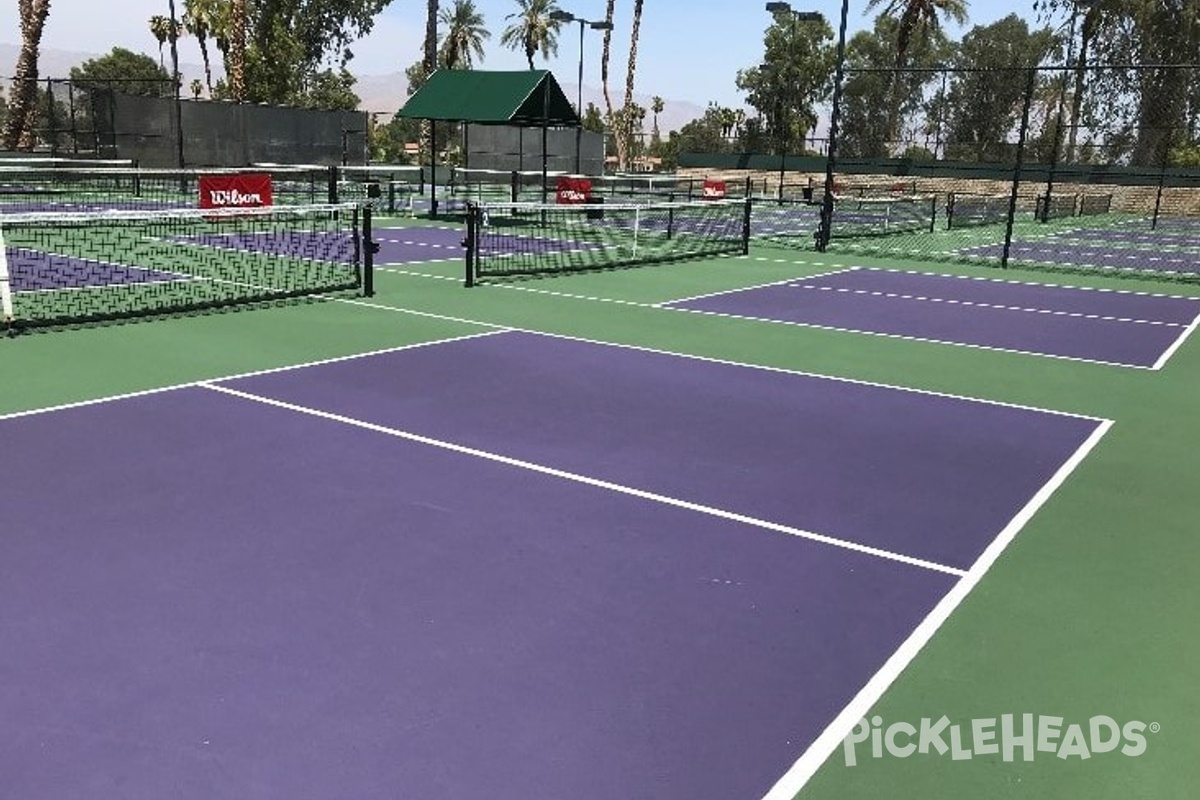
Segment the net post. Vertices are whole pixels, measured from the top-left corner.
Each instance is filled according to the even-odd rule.
[[[329,204],[336,204],[339,202],[338,191],[338,168],[334,165],[328,166],[328,173],[327,177],[328,183],[328,189],[327,196]]]
[[[749,193],[743,200],[743,207],[741,241],[741,255],[749,255],[749,245],[751,230],[751,225],[752,203]],[[749,177],[747,181],[749,184]]]
[[[475,286],[475,260],[477,251],[479,227],[479,221],[478,217],[479,207],[473,201],[468,201],[466,217],[467,225],[465,238],[463,242],[465,255],[464,257],[465,265],[464,287],[469,288]]]
[[[518,170],[512,170],[510,174],[510,201],[514,203],[519,202],[520,186],[520,178]]]
[[[379,247],[373,238],[372,213],[371,206],[368,204],[361,207],[362,294],[366,297],[373,297],[375,293],[374,288],[374,257]],[[356,207],[356,217],[359,212]]]
[[[928,232],[932,233],[935,232],[937,208],[937,195],[931,195],[929,199],[930,205],[930,218]]]
[[[3,225],[0,225],[0,323],[3,327],[6,336],[13,336],[16,332],[16,327],[12,288],[5,241],[4,242]]]

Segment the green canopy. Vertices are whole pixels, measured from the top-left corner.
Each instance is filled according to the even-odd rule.
[[[428,80],[408,99],[398,116],[409,118],[489,124],[507,124],[521,126],[578,127],[581,123],[578,115],[550,72],[546,70],[494,71],[442,69],[434,72]]]

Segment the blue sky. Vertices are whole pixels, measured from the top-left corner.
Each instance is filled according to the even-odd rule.
[[[738,69],[754,65],[761,58],[763,33],[771,22],[762,0],[645,0],[638,55],[637,92],[705,106],[711,100],[734,108],[742,104],[733,80]],[[120,0],[106,5],[94,0],[53,0],[42,46],[65,50],[102,53],[117,45],[156,55],[158,46],[149,33],[146,20],[155,13],[166,13],[167,0]],[[373,33],[353,47],[356,57],[351,69],[360,74],[380,74],[399,71],[419,58],[424,26],[424,0],[395,0],[378,18]],[[475,0],[493,34],[482,67],[493,69],[524,69],[524,56],[499,46],[499,32],[508,22],[503,18],[517,9],[515,0]],[[613,92],[623,91],[633,0],[618,0],[610,83]],[[534,63],[551,68],[562,83],[575,85],[579,55],[578,25],[564,27],[556,60]],[[1032,0],[1014,6],[997,0],[977,0],[969,5],[970,25],[989,23],[1013,11],[1033,21]],[[600,32],[585,31],[584,86],[599,88]],[[0,1],[0,42],[20,42],[15,1]],[[603,19],[606,0],[560,0],[560,7],[587,19]],[[794,9],[822,11],[835,29],[840,9],[839,0],[815,0],[811,2],[793,2]],[[851,0],[849,32],[870,26],[874,13],[865,15],[866,2]],[[181,41],[182,59],[199,62],[194,41]],[[0,74],[11,74],[12,66],[0,65]]]

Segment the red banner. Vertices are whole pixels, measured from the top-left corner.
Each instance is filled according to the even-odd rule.
[[[582,178],[558,177],[556,184],[556,204],[586,204],[590,199],[592,185],[590,180]]]
[[[724,199],[726,196],[726,182],[722,180],[712,180],[706,179],[703,184],[702,191],[702,197],[705,199]]]
[[[273,191],[271,175],[263,173],[241,173],[224,175],[202,175],[199,180],[199,207],[207,209],[233,207],[250,207],[269,206],[273,204]]]

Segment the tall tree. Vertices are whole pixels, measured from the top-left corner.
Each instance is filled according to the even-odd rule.
[[[14,74],[12,90],[2,136],[4,149],[12,150],[18,147],[33,148],[33,137],[31,121],[36,103],[40,39],[50,7],[50,0],[18,0],[22,44]]]
[[[155,63],[152,57],[115,46],[108,54],[84,61],[79,65],[71,68],[69,75],[74,87],[86,90],[92,88],[116,88],[125,93],[161,97],[171,96],[174,88],[169,74],[163,66]]]
[[[242,102],[247,99],[245,73],[246,66],[247,24],[247,0],[231,0],[229,34],[228,61],[226,67],[232,99],[236,102]]]
[[[550,18],[550,13],[559,10],[555,0],[517,0],[518,11],[505,17],[514,21],[501,34],[500,43],[510,49],[522,51],[526,58],[530,70],[534,69],[533,57],[540,52],[544,59],[548,59],[557,53],[557,35],[562,23]]]
[[[171,21],[166,15],[152,15],[149,20],[149,28],[158,45],[159,57],[159,65],[165,67],[163,47],[171,37],[171,32],[172,26]]]
[[[634,102],[633,98],[634,92],[638,42],[643,8],[643,0],[635,0],[634,5],[630,44],[627,66],[624,102],[616,121],[616,135],[618,165],[620,169],[626,169],[629,164],[635,120]]]
[[[652,139],[656,140],[660,138],[660,134],[658,122],[658,115],[665,109],[665,100],[660,96],[656,95],[651,98],[651,111],[653,115],[652,130]]]
[[[986,26],[976,26],[964,36],[953,64],[955,70],[947,99],[947,153],[952,158],[983,161],[1008,161],[1012,154],[1011,135],[1021,115],[1029,70],[1039,64],[1054,48],[1055,38],[1050,29],[1045,27],[1031,31],[1025,20],[1014,14]]]
[[[905,129],[904,120],[912,120],[925,109],[927,134],[940,135],[936,122],[931,126],[928,118],[944,112],[935,94],[932,108],[923,102],[927,85],[942,76],[932,68],[949,60],[954,47],[940,29],[910,44],[909,64],[917,69],[897,73],[888,71],[894,64],[893,45],[896,39],[898,23],[895,18],[881,13],[876,19],[872,30],[857,32],[846,45],[846,76],[841,107],[839,149],[845,155],[855,157],[884,157],[889,155],[889,143],[905,138],[914,131]],[[893,101],[898,95],[899,105],[893,118]]]
[[[221,23],[219,7],[221,5],[220,0],[184,0],[184,11],[182,22],[185,31],[196,37],[200,48],[205,75],[205,84],[211,96],[213,89],[211,62],[208,47],[210,37],[218,36],[218,28]]]
[[[606,27],[603,34],[601,64],[601,74],[602,90],[605,103],[605,118],[607,125],[611,128],[613,124],[614,110],[609,85],[609,69],[611,53],[611,41],[614,28],[613,24],[615,7],[615,0],[607,0],[605,17]]]
[[[437,50],[439,10],[439,0],[427,0],[426,7],[426,28],[423,43],[423,58],[422,63],[425,79],[437,69],[437,61],[438,55]]]
[[[453,8],[441,12],[440,19],[446,30],[440,50],[440,60],[448,69],[471,69],[476,59],[482,61],[484,57],[484,43],[492,34],[486,29],[484,17],[476,8],[473,0],[455,0]]]
[[[882,13],[895,19],[897,23],[894,56],[895,73],[892,78],[888,128],[889,136],[893,141],[899,138],[899,127],[900,107],[903,103],[904,80],[901,73],[909,63],[910,50],[914,42],[925,40],[933,33],[939,30],[944,18],[948,18],[961,25],[967,21],[967,0],[868,0],[867,9],[873,9],[886,2]]]
[[[817,103],[825,98],[831,85],[836,56],[832,45],[833,31],[824,19],[798,21],[787,15],[778,15],[764,34],[764,55],[760,65],[738,71],[735,85],[747,94],[747,103],[759,112],[774,140],[777,152],[799,150],[793,144],[803,141],[807,132],[815,127],[817,120],[815,109]]]

